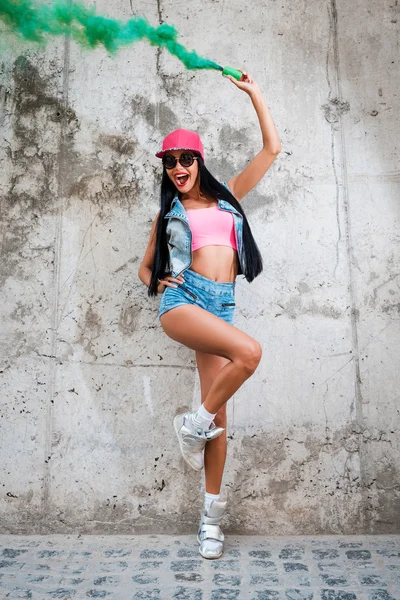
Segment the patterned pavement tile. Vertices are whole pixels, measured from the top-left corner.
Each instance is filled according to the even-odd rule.
[[[226,536],[225,554],[218,560],[205,560],[199,554],[195,536],[75,536],[71,535],[25,536],[1,535],[0,540],[0,600],[28,599],[33,600],[84,600],[102,598],[106,600],[354,600],[400,600],[400,536],[340,536],[296,537]]]

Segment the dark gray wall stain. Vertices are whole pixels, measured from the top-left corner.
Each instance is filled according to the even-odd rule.
[[[99,139],[99,143],[103,144],[116,152],[121,155],[125,154],[128,155],[132,155],[137,147],[137,142],[127,139],[120,135],[100,134]]]
[[[333,98],[327,103],[323,104],[321,108],[323,109],[325,118],[328,123],[336,123],[340,117],[350,111],[350,104],[346,101],[342,101],[337,98]]]
[[[164,137],[172,131],[180,127],[179,122],[179,117],[172,111],[167,102],[161,102],[157,104],[153,104],[145,97],[138,94],[131,99],[131,109],[134,118],[142,117],[151,127],[155,127],[156,119],[158,119],[157,128],[163,137]],[[156,118],[156,111],[158,111],[158,114]]]
[[[12,165],[7,193],[0,199],[3,221],[8,223],[6,241],[3,248],[3,259],[0,271],[0,285],[10,276],[24,278],[25,274],[18,253],[26,244],[41,216],[58,214],[56,175],[60,166],[58,152],[43,145],[44,133],[48,123],[57,138],[61,135],[60,125],[63,117],[66,125],[62,172],[64,188],[69,196],[91,201],[99,207],[112,203],[128,207],[136,202],[140,193],[140,184],[129,161],[137,146],[136,141],[120,135],[100,134],[96,143],[97,148],[107,147],[115,154],[108,169],[104,169],[97,156],[97,150],[93,156],[80,156],[74,149],[74,138],[81,125],[73,108],[69,106],[65,109],[60,99],[48,91],[52,86],[51,76],[47,80],[41,76],[37,67],[21,55],[14,61],[11,93],[2,92],[4,110],[11,115],[13,140],[8,146],[7,153]],[[21,217],[16,217],[15,205]],[[103,218],[101,209],[98,218]],[[25,190],[18,191],[19,186]]]
[[[129,306],[125,306],[121,309],[119,317],[118,326],[121,331],[126,335],[129,336],[140,329],[139,325],[140,321],[140,317],[142,310],[142,306],[139,304],[130,304]]]

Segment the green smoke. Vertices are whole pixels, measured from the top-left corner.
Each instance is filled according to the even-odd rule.
[[[10,30],[22,36],[28,40],[44,44],[48,36],[57,35],[71,35],[73,39],[83,47],[92,48],[103,45],[109,53],[113,54],[122,46],[130,44],[143,39],[147,39],[151,45],[165,48],[173,55],[182,61],[187,69],[212,69],[223,70],[220,66],[214,62],[201,57],[194,51],[187,51],[177,40],[178,32],[174,26],[163,24],[157,27],[152,27],[146,19],[139,17],[130,19],[125,22],[95,14],[95,8],[88,8],[81,3],[56,0],[50,5],[34,4],[28,0],[0,0],[0,18]]]

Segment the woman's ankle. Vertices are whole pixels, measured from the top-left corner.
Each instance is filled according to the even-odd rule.
[[[205,505],[206,505],[210,506],[213,500],[219,501],[220,499],[220,493],[216,494],[212,494],[207,492],[206,491],[204,495],[204,499]]]

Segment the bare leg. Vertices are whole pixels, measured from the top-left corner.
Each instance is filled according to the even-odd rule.
[[[174,340],[194,350],[223,357],[229,361],[217,374],[207,394],[204,404],[205,408],[211,413],[216,413],[255,371],[261,359],[262,351],[260,344],[254,339],[239,329],[200,307],[192,305],[182,305],[169,310],[161,316],[160,321],[165,333]]]
[[[227,451],[226,420],[226,403],[218,411],[214,421],[217,426],[226,428],[224,433],[214,440],[207,442],[204,452],[205,489],[207,493],[215,494],[219,494],[221,486]],[[201,391],[201,402],[204,402],[215,378],[219,371],[230,361],[222,357],[197,351],[196,357],[199,374]]]

